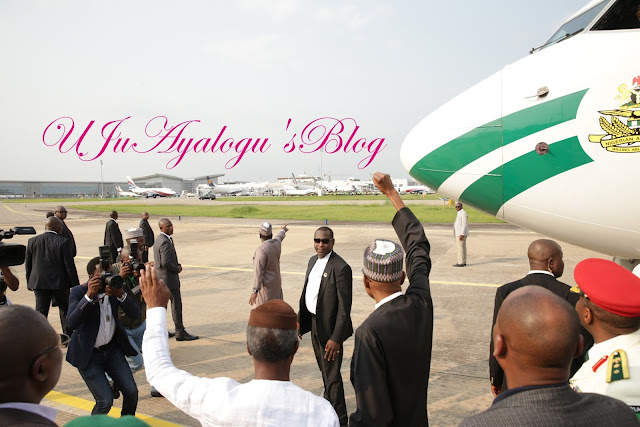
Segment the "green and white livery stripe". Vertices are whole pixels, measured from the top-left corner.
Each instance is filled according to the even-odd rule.
[[[433,188],[437,188],[448,178],[463,167],[480,157],[503,146],[507,145],[530,134],[534,133],[567,121],[575,119],[579,105],[587,91],[586,89],[514,113],[481,126],[441,146],[425,156],[412,167],[410,174]]]
[[[490,122],[444,144],[425,156],[412,167],[410,174],[430,187],[438,189],[450,177],[480,158],[490,153],[499,153],[502,148],[531,135],[575,119],[580,104],[588,88],[514,113],[497,120]],[[582,148],[576,136],[574,136],[552,144],[553,155],[540,156],[532,150],[494,169],[481,173],[462,193],[459,199],[495,215],[503,204],[512,198],[543,181],[564,172],[592,161]],[[509,180],[509,176],[522,176],[521,170],[527,170],[526,179]]]

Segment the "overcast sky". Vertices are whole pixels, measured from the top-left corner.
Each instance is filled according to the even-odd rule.
[[[586,0],[538,0],[524,3],[509,0],[461,1],[31,1],[31,0],[4,0],[0,2],[0,132],[2,137],[2,180],[100,180],[100,160],[103,160],[104,180],[126,182],[126,175],[140,176],[159,172],[186,178],[210,174],[226,174],[221,180],[272,180],[292,173],[368,179],[378,169],[396,177],[409,177],[400,164],[399,149],[405,136],[424,117],[446,101],[507,65],[527,55],[530,48],[543,44],[566,18],[586,4]],[[311,152],[324,140],[320,126],[309,135],[301,135],[320,124],[327,129],[344,124],[342,148],[334,136],[326,144],[334,153]],[[173,137],[182,129],[180,138],[193,139],[192,145],[180,161]],[[343,147],[357,124],[354,140],[366,140],[366,147],[357,154]],[[250,138],[261,138],[255,153],[249,149],[239,161],[236,144],[242,149]],[[99,154],[113,128],[121,121],[114,134],[122,141],[115,153],[113,141]],[[368,149],[379,150],[367,167]],[[286,152],[292,137],[296,143],[293,152]],[[93,120],[76,153],[77,142]],[[124,154],[121,149],[125,139],[130,138]],[[71,132],[61,148],[64,132]],[[196,153],[194,143],[203,138]],[[213,144],[224,129],[213,153]],[[473,108],[482,108],[481,99]]]

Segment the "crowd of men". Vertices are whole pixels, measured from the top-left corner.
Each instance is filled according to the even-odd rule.
[[[173,240],[173,224],[165,217],[158,222],[160,233],[155,237],[144,212],[139,227],[120,232],[115,210],[105,226],[106,258],[96,257],[87,264],[88,281],[80,285],[73,261],[76,241],[65,223],[67,212],[61,205],[47,221],[46,232],[29,240],[27,248],[27,283],[36,295],[36,311],[16,305],[0,309],[0,347],[13,346],[9,363],[0,365],[0,421],[0,426],[35,421],[54,426],[55,412],[37,404],[58,380],[62,361],[61,342],[45,318],[52,299],[59,308],[63,332],[71,336],[66,359],[77,368],[96,401],[92,414],[107,414],[118,394],[123,395],[122,416],[135,415],[139,393],[131,372],[144,368],[154,396],[162,396],[204,425],[428,426],[427,399],[435,311],[428,282],[431,269],[430,245],[423,227],[395,190],[388,174],[375,173],[373,182],[397,210],[392,223],[400,243],[378,238],[363,250],[363,289],[375,302],[374,310],[356,330],[350,373],[356,399],[355,412],[347,412],[341,370],[345,341],[355,332],[351,321],[352,267],[333,250],[336,240],[330,227],[319,227],[312,238],[316,254],[309,259],[297,312],[283,300],[280,272],[281,245],[288,229],[285,224],[274,239],[271,223],[262,223],[259,232],[261,243],[254,255],[254,286],[249,302],[252,306],[246,331],[247,351],[253,358],[254,380],[241,384],[231,378],[200,378],[173,366],[167,337],[182,341],[199,339],[187,333],[183,323],[179,275],[182,271]],[[495,398],[489,409],[464,420],[464,426],[526,425],[637,425],[640,412],[640,278],[619,265],[602,259],[586,259],[575,268],[575,289],[559,281],[564,271],[562,248],[554,241],[543,239],[532,242],[527,252],[531,271],[523,278],[497,289],[489,354],[490,386]],[[290,380],[290,369],[303,336],[308,332],[324,387],[324,399],[298,387]],[[454,233],[459,251],[458,266],[466,266],[466,214],[457,203],[458,219]],[[175,333],[167,330],[167,308],[170,301]],[[150,248],[153,244],[154,262],[143,264]],[[407,277],[410,284],[402,294],[402,286]]]

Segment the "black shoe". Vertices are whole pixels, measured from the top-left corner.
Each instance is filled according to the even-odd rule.
[[[190,335],[190,334],[185,331],[181,332],[183,333],[176,334],[175,339],[176,337],[176,341],[193,341],[199,339],[199,336]]]
[[[163,397],[163,395],[161,393],[154,389],[153,390],[152,388],[150,393],[152,397]]]
[[[452,265],[455,267],[465,267],[466,265],[466,263],[462,264],[457,263],[457,264]]]
[[[168,337],[170,338],[175,337],[176,333],[174,332],[168,332]]]

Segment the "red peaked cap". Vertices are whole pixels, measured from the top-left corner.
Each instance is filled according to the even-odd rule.
[[[625,317],[640,317],[640,279],[627,269],[609,260],[590,258],[579,262],[574,271],[574,278],[580,289],[592,303],[612,313]]]

